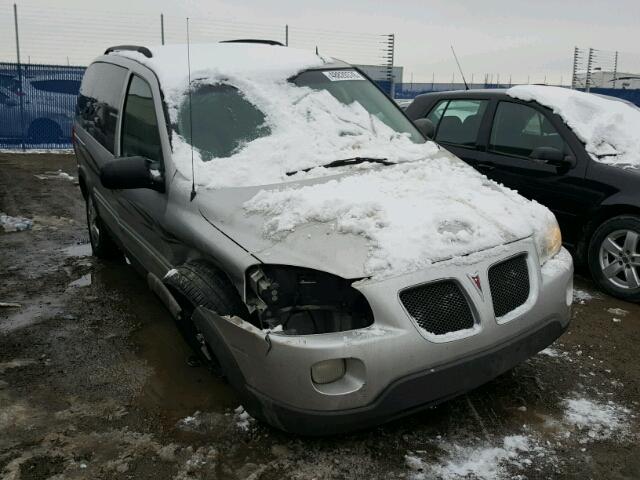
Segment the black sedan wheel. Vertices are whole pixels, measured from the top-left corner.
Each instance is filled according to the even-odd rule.
[[[589,266],[593,277],[603,290],[617,297],[630,301],[640,301],[640,217],[624,215],[608,220],[597,229],[591,240],[589,248]]]

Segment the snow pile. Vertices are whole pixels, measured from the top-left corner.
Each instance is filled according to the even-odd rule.
[[[245,97],[263,113],[271,134],[243,145],[230,156],[203,161],[199,151],[195,150],[195,177],[198,184],[210,188],[272,184],[339,173],[348,169],[327,169],[319,166],[337,160],[358,157],[384,158],[394,162],[413,161],[428,158],[438,153],[439,149],[433,142],[415,144],[407,135],[396,132],[357,103],[345,105],[326,91],[297,86],[287,81],[293,75],[310,67],[322,65],[325,60],[307,51],[258,45],[225,44],[221,45],[192,45],[192,77],[194,85],[224,83],[237,87]],[[152,49],[154,57],[149,60],[136,52],[120,52],[148,65],[160,75],[172,122],[176,124],[179,106],[185,101],[188,83],[186,68],[179,68],[185,64],[185,47],[180,45]],[[191,146],[174,131],[172,141],[176,166],[186,177],[191,178]],[[314,169],[291,176],[285,173],[309,168]],[[360,169],[376,166],[370,163],[361,165]]]
[[[12,217],[0,211],[0,225],[5,232],[14,232],[27,230],[31,229],[33,225],[33,221],[29,219],[22,217]]]
[[[244,205],[247,212],[265,215],[264,235],[278,239],[307,222],[329,222],[338,232],[362,235],[369,240],[370,250],[365,270],[370,274],[392,275],[421,269],[433,262],[486,249],[545,231],[556,221],[548,209],[488,180],[462,162],[444,154],[431,160],[390,166],[303,187],[261,191]]]
[[[591,293],[574,287],[573,298],[575,303],[585,304],[586,302],[591,300],[595,298]]]
[[[506,93],[515,98],[527,101],[533,100],[551,109],[558,114],[584,143],[588,152],[594,160],[612,165],[640,167],[640,110],[619,101],[611,100],[595,95],[559,87],[524,85],[509,88]]]
[[[405,463],[412,472],[409,477],[411,480],[444,479],[462,479],[471,478],[481,480],[486,480],[509,477],[508,467],[523,469],[533,464],[531,457],[543,456],[546,451],[530,438],[522,435],[513,435],[505,437],[499,446],[471,446],[449,445],[442,446],[448,453],[448,458],[443,462],[436,464],[430,464],[411,453],[405,456]]]
[[[255,422],[255,419],[249,415],[242,405],[239,405],[234,411],[234,417],[237,427],[244,431],[248,431],[252,423]]]
[[[567,399],[563,402],[565,408],[564,421],[587,435],[581,439],[582,443],[595,440],[601,440],[608,439],[614,436],[618,437],[628,432],[631,413],[630,410],[611,401],[604,403],[584,398],[575,397]]]

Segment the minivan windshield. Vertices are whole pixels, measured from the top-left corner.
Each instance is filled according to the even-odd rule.
[[[216,158],[225,158],[237,153],[248,143],[271,134],[271,130],[265,121],[265,114],[253,104],[236,87],[226,84],[205,84],[195,88],[191,95],[191,112],[187,95],[179,107],[176,130],[185,140],[199,150],[202,160],[206,161]],[[357,102],[372,116],[377,118],[397,133],[405,134],[415,143],[424,143],[424,138],[413,125],[390,100],[373,84],[356,71],[351,69],[325,71],[313,70],[303,72],[289,81],[297,86],[326,91],[343,104],[350,105]],[[193,132],[189,126],[193,119]],[[328,162],[336,159],[327,157]]]

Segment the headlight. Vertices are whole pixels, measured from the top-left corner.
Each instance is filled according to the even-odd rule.
[[[545,227],[535,235],[536,245],[539,257],[540,265],[543,265],[549,259],[556,255],[560,251],[562,244],[562,238],[560,228],[554,217],[553,219],[546,222]]]
[[[373,315],[370,307],[363,294],[351,286],[352,280],[347,280],[328,273],[310,269],[281,265],[263,265],[250,268],[247,272],[246,302],[255,325],[263,329],[281,328],[285,334],[305,335],[343,331],[367,327],[373,323]]]

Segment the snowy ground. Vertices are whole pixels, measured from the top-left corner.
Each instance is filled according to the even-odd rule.
[[[57,155],[46,158],[0,154],[0,210],[13,217],[24,217],[34,221],[30,230],[0,234],[0,479],[72,478],[85,479],[335,479],[454,479],[640,478],[640,361],[636,352],[640,341],[640,307],[612,299],[594,290],[590,281],[577,276],[573,321],[569,331],[559,341],[513,371],[468,394],[411,417],[359,433],[324,439],[307,439],[284,434],[249,417],[227,385],[200,368],[187,366],[188,351],[163,308],[127,263],[104,263],[89,257],[83,207],[77,186],[56,171],[75,176],[73,158]]]

